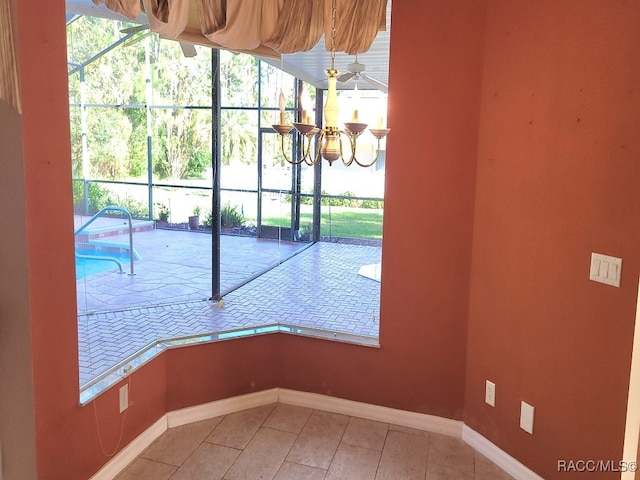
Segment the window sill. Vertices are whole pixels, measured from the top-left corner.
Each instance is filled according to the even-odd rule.
[[[378,337],[372,337],[317,329],[283,324],[272,324],[263,326],[246,328],[158,340],[145,347],[87,383],[80,387],[79,405],[85,406],[100,395],[138,369],[168,349],[236,339],[247,337],[277,333],[301,336],[376,348],[380,347]]]

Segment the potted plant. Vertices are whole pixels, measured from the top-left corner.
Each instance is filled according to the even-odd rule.
[[[197,230],[199,227],[199,218],[201,211],[201,210],[200,206],[196,206],[193,211],[193,215],[189,216],[188,219],[189,229],[192,230]]]

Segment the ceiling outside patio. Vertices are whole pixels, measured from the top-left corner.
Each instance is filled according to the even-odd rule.
[[[325,71],[330,65],[330,53],[325,50],[324,36],[310,51],[282,55],[282,60],[273,58],[259,57],[263,60],[310,84],[322,89],[327,89],[327,84]],[[358,55],[358,61],[366,67],[364,74],[388,86],[388,65],[390,41],[391,11],[391,0],[387,3],[386,24],[386,29],[379,32],[368,51]],[[148,24],[148,18],[142,13],[136,19],[131,20],[122,15],[112,11],[103,6],[96,6],[92,0],[70,0],[66,2],[67,16],[67,22],[77,15],[86,15],[130,22],[144,25]],[[347,66],[355,61],[355,56],[346,54],[342,52],[336,52],[335,59],[336,68],[342,73],[347,73]],[[348,82],[338,82],[338,89],[352,89],[354,85],[353,81]],[[362,90],[375,89],[362,79],[358,83],[358,88]]]

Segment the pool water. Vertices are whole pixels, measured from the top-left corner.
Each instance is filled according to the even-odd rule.
[[[76,281],[77,280],[104,272],[112,272],[118,274],[119,270],[118,266],[112,261],[84,258],[78,258],[76,255],[75,262]],[[128,272],[130,267],[129,262],[129,255],[125,254],[108,252],[102,252],[91,250],[78,250],[77,248],[76,253],[80,255],[90,255],[115,258],[119,260],[122,264],[124,272]]]

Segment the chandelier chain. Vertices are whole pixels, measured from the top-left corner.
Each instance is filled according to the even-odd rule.
[[[336,0],[332,0],[332,13],[331,36],[331,45],[330,49],[331,59],[331,69],[334,70],[335,68],[335,48],[336,26],[336,10],[337,12]]]

